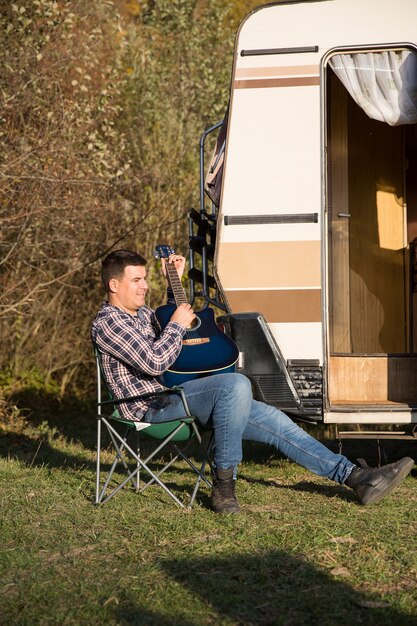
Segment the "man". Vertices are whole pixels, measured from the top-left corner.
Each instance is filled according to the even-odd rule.
[[[213,509],[220,513],[237,513],[240,508],[235,493],[236,469],[242,458],[242,439],[265,442],[272,445],[286,456],[315,473],[354,489],[362,505],[376,503],[391,492],[411,471],[413,460],[406,457],[395,463],[378,468],[358,468],[343,455],[335,454],[304,431],[281,411],[264,403],[253,400],[250,381],[241,374],[225,373],[185,382],[183,386],[191,412],[201,424],[214,428],[214,461],[215,471],[211,501]],[[182,304],[176,308],[169,322],[162,332],[152,310],[144,304],[147,291],[145,259],[135,252],[118,250],[109,254],[102,262],[102,281],[108,297],[92,324],[92,338],[102,353],[103,368],[109,388],[116,398],[135,396],[164,388],[158,377],[174,363],[180,353],[184,334],[195,316],[190,304]],[[125,419],[142,420],[153,423],[173,420],[183,415],[182,403],[178,397],[173,395],[163,404],[159,401],[141,400],[119,405]],[[184,273],[185,257],[171,254],[167,262],[173,263],[180,277]],[[168,289],[168,300],[172,302],[172,295]]]

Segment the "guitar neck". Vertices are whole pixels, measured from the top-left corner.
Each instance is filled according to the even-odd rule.
[[[186,294],[179,277],[176,269],[174,265],[167,262],[165,264],[168,280],[171,288],[173,292],[174,298],[177,305],[183,304],[188,302]]]

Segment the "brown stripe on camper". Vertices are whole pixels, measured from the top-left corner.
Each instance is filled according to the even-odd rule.
[[[246,89],[250,88],[254,89],[261,88],[303,86],[320,85],[320,76],[302,76],[300,77],[278,78],[266,79],[235,80],[234,85],[235,89]]]
[[[269,323],[321,322],[321,289],[312,289],[308,290],[298,289],[294,290],[264,290],[226,291],[227,300],[233,313],[254,312],[261,312]]]
[[[240,243],[222,243],[217,261],[217,269],[223,289],[228,289],[297,288],[314,287],[319,288],[321,284],[320,241],[308,241],[248,242],[244,244]]]
[[[320,70],[319,65],[305,65],[303,66],[292,66],[270,67],[244,68],[236,69],[235,76],[236,79],[272,76],[276,77],[283,76],[297,76],[312,75],[319,76]]]

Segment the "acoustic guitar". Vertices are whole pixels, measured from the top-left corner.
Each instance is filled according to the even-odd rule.
[[[186,331],[181,352],[174,364],[163,375],[163,381],[166,386],[178,385],[183,382],[204,376],[235,371],[239,353],[238,347],[216,324],[213,310],[207,307],[195,313],[196,317]],[[166,326],[175,310],[180,304],[187,303],[187,297],[174,264],[167,263],[165,265],[169,284],[174,294],[175,304],[169,304],[157,308],[155,313],[162,330]],[[157,245],[154,255],[158,258],[168,259],[170,254],[174,254],[173,249],[166,245]]]

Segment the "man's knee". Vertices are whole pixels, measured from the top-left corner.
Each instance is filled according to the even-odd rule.
[[[252,389],[250,380],[246,376],[242,374],[236,373],[228,374],[223,375],[228,379],[224,381],[234,394],[235,394],[239,397],[246,397],[250,400],[252,397]]]

